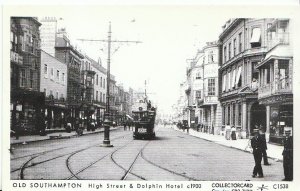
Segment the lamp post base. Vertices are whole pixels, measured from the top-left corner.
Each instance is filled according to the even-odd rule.
[[[100,147],[112,147],[114,146],[110,144],[110,140],[104,140],[102,144],[101,143]]]

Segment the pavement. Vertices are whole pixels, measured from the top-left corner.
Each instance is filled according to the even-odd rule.
[[[11,137],[10,139],[10,143],[11,145],[20,144],[26,144],[28,143],[41,141],[53,139],[66,139],[79,136],[75,133],[77,132],[73,131],[69,133],[65,132],[55,132],[49,133],[45,136],[36,135],[32,135],[20,136],[18,140],[17,141],[15,137]],[[93,131],[87,131],[86,128],[83,132],[83,135],[93,134],[97,133],[101,133],[104,132],[104,128],[100,128]],[[119,128],[119,126],[117,127],[111,127],[110,130],[115,130]]]
[[[224,135],[214,135],[202,132],[198,132],[192,129],[189,130],[189,135],[201,138],[218,144],[223,145],[227,147],[233,148],[244,151],[244,152],[248,152],[252,153],[251,142],[250,144],[250,139],[227,140]],[[276,161],[282,161],[283,159],[282,152],[284,147],[282,146],[267,143],[267,152],[268,158],[274,159]],[[183,131],[174,126],[172,126],[172,128],[178,131]],[[186,130],[184,133],[188,134],[187,133]]]

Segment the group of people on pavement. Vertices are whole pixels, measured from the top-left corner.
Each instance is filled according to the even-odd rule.
[[[180,120],[177,124],[177,126],[178,128],[183,130],[184,133],[185,131],[186,129],[188,134],[189,132],[189,128],[190,128],[188,124],[188,121],[186,120],[182,120],[182,123]]]
[[[127,126],[129,131],[130,130],[134,130],[134,126],[132,121],[128,120],[125,120],[123,123],[124,131],[126,131],[127,130]],[[132,126],[132,129],[131,128]]]
[[[258,127],[256,124],[254,131],[253,129],[254,136],[251,139],[251,146],[253,150],[253,153],[255,164],[253,171],[252,177],[254,178],[256,177],[260,178],[264,177],[263,170],[261,164],[263,158],[264,165],[271,165],[268,161],[267,151],[266,153],[267,147],[266,137],[265,135],[262,131],[262,126]],[[293,180],[293,140],[291,135],[291,131],[285,131],[284,145],[284,149],[282,154],[283,156],[283,162],[284,174],[285,178],[282,180],[286,181],[290,181]]]

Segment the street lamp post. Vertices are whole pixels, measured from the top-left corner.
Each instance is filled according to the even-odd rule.
[[[120,40],[111,40],[111,22],[109,22],[108,40],[101,40],[103,39],[98,40],[94,39],[79,39],[77,40],[86,41],[87,41],[108,42],[108,48],[107,67],[107,82],[106,101],[106,111],[104,115],[105,118],[104,123],[104,139],[102,144],[101,145],[101,146],[106,147],[110,147],[114,146],[110,144],[109,134],[110,130],[110,123],[111,125],[110,116],[111,118],[110,111],[110,90],[109,92],[110,86],[110,67],[111,47],[111,43],[127,43],[125,44],[134,43],[140,43],[142,42],[138,41]]]
[[[111,125],[110,116],[110,60],[111,42],[111,22],[109,22],[108,40],[108,49],[107,66],[107,80],[106,101],[106,111],[104,117],[105,117],[104,124],[104,137],[103,144],[100,146],[106,147],[110,147],[114,146],[110,144],[110,140],[109,136],[110,132],[110,123]]]

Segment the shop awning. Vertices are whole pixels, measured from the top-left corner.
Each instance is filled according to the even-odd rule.
[[[132,120],[133,120],[133,118],[127,114],[126,117]]]
[[[237,72],[235,84],[237,85],[240,79],[241,73],[242,66],[241,68],[241,66],[238,68],[238,72]]]
[[[226,73],[223,77],[223,82],[222,91],[225,91],[226,87]]]
[[[254,28],[252,32],[252,36],[250,42],[251,43],[260,43],[261,39],[261,32],[260,28]]]
[[[235,85],[236,71],[234,68],[232,76],[232,84],[231,82],[232,89]]]
[[[231,74],[230,71],[227,75],[228,79],[228,89],[231,89],[231,83],[230,85],[231,81],[230,82],[231,78]]]

